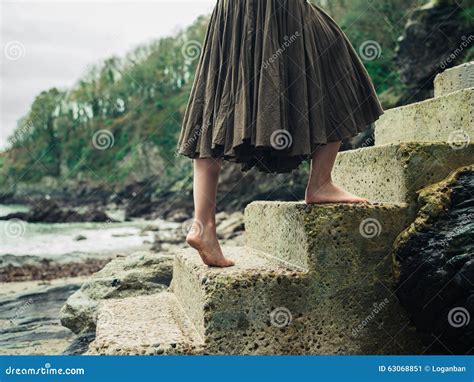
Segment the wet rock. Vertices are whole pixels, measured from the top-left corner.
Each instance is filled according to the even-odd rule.
[[[467,6],[468,0],[463,1],[445,0],[436,0],[414,10],[408,21],[403,35],[399,40],[399,47],[397,52],[396,61],[399,68],[401,81],[413,88],[402,102],[402,104],[420,101],[433,96],[433,80],[436,74],[447,68],[460,64],[468,50],[467,48],[472,42],[473,29],[463,21],[461,13]]]
[[[129,256],[117,258],[106,265],[103,269],[96,273],[75,293],[69,298],[61,310],[60,315],[61,323],[75,333],[95,330],[96,312],[101,300],[151,294],[164,290],[169,286],[172,276],[173,256],[146,252],[138,252]]]
[[[95,339],[95,332],[89,331],[76,336],[67,348],[63,351],[62,355],[81,355],[87,352],[89,348],[89,344]]]
[[[123,193],[128,199],[128,201],[125,212],[125,216],[126,220],[130,220],[131,218],[142,217],[149,217],[153,211],[153,205],[152,201],[153,189],[148,184],[144,183],[137,183],[128,187]]]
[[[20,354],[24,355],[31,354],[60,354],[73,338],[73,333],[61,325],[58,318],[59,310],[69,296],[79,289],[81,281],[65,281],[59,285],[43,285],[24,292],[11,294],[0,297],[0,354]]]
[[[80,241],[87,240],[87,237],[83,235],[78,235],[73,239],[76,241]]]
[[[20,219],[27,222],[38,223],[62,223],[85,222],[115,222],[115,220],[111,218],[103,211],[91,206],[86,211],[80,212],[75,209],[61,206],[58,202],[51,200],[43,200],[33,205],[30,211],[26,212],[17,212],[1,217],[0,220]]]
[[[430,346],[428,351],[434,353],[472,354],[474,347],[474,289],[472,283],[474,279],[474,166],[467,166],[456,171],[443,181],[420,191],[418,200],[419,206],[418,214],[414,223],[399,236],[394,245],[393,259],[396,278],[398,282],[397,291],[398,298],[407,311],[426,345]]]

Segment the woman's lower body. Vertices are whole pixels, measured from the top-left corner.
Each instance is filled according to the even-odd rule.
[[[215,216],[217,184],[222,160],[240,163],[243,172],[255,167],[259,172],[282,173],[293,171],[305,160],[312,160],[312,167],[306,193],[306,203],[357,203],[365,201],[332,184],[331,173],[341,142],[367,129],[383,112],[370,78],[348,39],[332,18],[319,8],[303,0],[218,0],[211,17],[178,143],[178,152],[194,159],[194,185],[195,223],[188,236],[188,243],[197,249],[206,264],[213,266],[229,266],[233,264],[222,255],[215,232]]]

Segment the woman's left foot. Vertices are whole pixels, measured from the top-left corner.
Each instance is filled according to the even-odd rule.
[[[306,189],[305,202],[308,204],[315,204],[338,203],[370,203],[368,199],[362,198],[354,195],[336,185],[331,181],[319,187],[314,190]]]
[[[215,226],[205,226],[194,221],[193,225],[186,238],[186,242],[192,247],[197,250],[202,259],[203,263],[211,267],[219,267],[223,268],[235,265],[233,261],[224,257],[215,232]]]

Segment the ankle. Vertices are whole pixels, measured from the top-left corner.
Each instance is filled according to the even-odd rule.
[[[310,181],[307,187],[307,192],[316,192],[322,188],[332,184],[333,181],[331,176],[326,176],[328,177],[322,177],[315,179],[310,180]]]

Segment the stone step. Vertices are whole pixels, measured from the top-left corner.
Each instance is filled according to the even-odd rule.
[[[307,308],[305,302],[305,271],[289,266],[253,249],[242,247],[223,247],[224,255],[237,263],[234,267],[219,269],[205,266],[198,255],[191,249],[182,251],[176,256],[172,284],[172,289],[186,313],[195,325],[198,332],[205,340],[206,352],[217,354],[265,354],[300,353],[303,348],[299,349],[291,339],[297,335],[298,325],[287,325],[287,321],[298,321]]]
[[[175,262],[172,289],[181,304],[205,342],[205,352],[212,354],[418,354],[421,350],[409,320],[401,309],[393,292],[390,249],[395,236],[408,224],[407,206],[372,206],[336,205],[304,207],[303,203],[254,202],[245,211],[247,243],[253,247],[223,247],[224,254],[236,262],[236,267],[215,269],[204,266],[195,251],[186,250],[177,255]]]
[[[474,61],[466,63],[446,70],[444,72],[437,75],[434,82],[434,93],[435,97],[439,97],[462,89],[474,87]]]
[[[335,272],[334,262],[351,266],[378,264],[382,256],[391,250],[391,246],[396,237],[411,221],[406,204],[343,204],[307,205],[303,202],[253,202],[245,209],[245,233],[247,246],[263,252],[270,253],[284,261],[309,271],[320,272],[328,266],[332,269],[331,277],[344,279],[346,275],[346,268],[342,268],[340,273]]]
[[[407,203],[411,206],[415,205],[417,191],[424,187],[442,180],[454,169],[474,163],[474,143],[457,144],[451,143],[402,143],[397,145],[389,145],[366,148],[343,152],[338,155],[334,171],[334,181],[351,192],[367,198],[373,202]]]
[[[96,337],[89,347],[89,354],[112,355],[138,355],[145,354],[149,355],[168,354],[201,354],[203,347],[203,341],[188,318],[174,295],[169,292],[163,292],[153,295],[104,300],[98,312],[96,332]]]
[[[468,142],[474,140],[474,88],[467,88],[435,98],[388,110],[380,117],[375,126],[375,142],[376,146],[406,142]]]
[[[292,202],[253,202],[245,209],[246,245],[262,252],[272,253],[286,263],[292,263],[306,270],[303,294],[306,298],[305,310],[289,311],[299,318],[292,324],[295,335],[291,340],[299,354],[419,354],[423,347],[416,338],[414,329],[394,294],[394,284],[391,266],[391,247],[395,237],[411,222],[407,204],[360,205],[348,204],[308,205]]]

